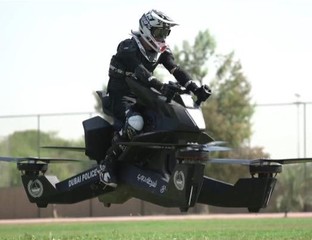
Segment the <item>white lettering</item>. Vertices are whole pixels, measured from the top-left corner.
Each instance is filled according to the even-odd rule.
[[[82,177],[82,181],[88,180],[96,176],[97,174],[97,170],[95,169],[91,171],[83,174]]]
[[[149,187],[151,187],[156,188],[158,183],[157,184],[157,180],[153,181],[150,177],[143,176],[145,175],[138,174],[137,176],[137,180],[140,182],[146,183]]]
[[[81,176],[76,176],[78,177],[73,177],[75,178],[71,179],[68,181],[69,187],[71,187],[81,182]]]
[[[97,169],[94,169],[90,171],[82,174],[73,178],[68,180],[68,187],[71,187],[78,184],[88,180],[92,178],[97,176]]]

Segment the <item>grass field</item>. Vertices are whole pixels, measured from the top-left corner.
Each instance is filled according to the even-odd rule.
[[[156,240],[169,239],[173,240],[190,239],[196,240],[209,239],[217,240],[220,239],[244,239],[248,240],[257,239],[272,239],[276,240],[281,239],[312,239],[312,218],[291,218],[259,219],[221,219],[193,220],[135,221],[109,222],[92,222],[60,223],[22,224],[0,224],[0,239],[37,240],[97,240],[101,239],[144,240]]]

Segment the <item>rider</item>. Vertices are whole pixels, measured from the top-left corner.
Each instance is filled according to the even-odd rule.
[[[177,23],[175,22],[162,12],[156,10],[152,10],[142,15],[139,21],[139,31],[131,31],[132,38],[123,41],[119,43],[116,54],[112,56],[109,68],[109,80],[107,90],[109,97],[109,107],[115,118],[124,123],[120,131],[116,132],[112,142],[112,146],[108,150],[105,159],[101,161],[98,172],[101,182],[112,187],[117,187],[117,180],[115,174],[115,163],[122,151],[122,147],[117,143],[121,141],[129,141],[143,129],[144,121],[138,109],[135,109],[135,97],[129,88],[125,80],[128,77],[133,77],[138,81],[146,86],[157,90],[164,94],[172,91],[170,84],[163,84],[151,74],[158,64],[162,64],[176,79],[178,82],[188,90],[194,93],[199,101],[204,101],[208,98],[207,91],[209,89],[206,85],[199,87],[192,81],[192,77],[188,73],[175,63],[173,56],[165,41],[171,30]]]

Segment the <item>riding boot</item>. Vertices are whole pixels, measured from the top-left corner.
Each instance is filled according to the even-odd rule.
[[[99,166],[98,175],[99,173],[100,182],[104,184],[115,188],[117,187],[116,168],[116,162],[120,155],[123,151],[122,146],[117,143],[119,142],[121,137],[118,133],[116,133],[112,141],[112,146],[107,150],[107,154],[105,158],[100,162]]]
[[[112,140],[112,146],[107,150],[107,154],[104,160],[100,162],[98,173],[100,178],[100,182],[104,184],[108,185],[112,187],[117,187],[117,180],[116,176],[115,171],[116,162],[120,155],[126,146],[118,144],[121,142],[126,142],[130,140],[135,136],[141,131],[143,127],[144,121],[141,115],[135,112],[128,110],[126,113],[127,116],[125,125],[119,132],[115,132],[114,136]]]

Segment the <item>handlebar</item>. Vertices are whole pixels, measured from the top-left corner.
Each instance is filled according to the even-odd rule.
[[[184,94],[189,93],[189,91],[185,89],[181,88],[183,87],[177,83],[170,81],[169,82],[167,85],[167,91],[164,95],[166,98],[166,102],[169,103],[170,103],[173,98],[174,98],[176,94]]]
[[[168,103],[172,102],[171,101],[175,96],[177,94],[181,95],[182,94],[190,94],[190,91],[184,88],[180,85],[177,83],[170,81],[169,80],[168,86],[167,86],[170,90],[165,93],[164,95],[166,98],[166,102]],[[205,85],[204,84],[201,88],[203,89],[202,97],[197,99],[194,104],[195,104],[196,108],[200,106],[202,102],[204,102],[208,99],[211,94],[211,90]]]
[[[200,106],[201,103],[206,101],[211,95],[212,93],[211,94],[211,90],[207,85],[203,85],[201,86],[202,90],[201,96],[199,99],[198,97],[195,103],[198,106]]]

